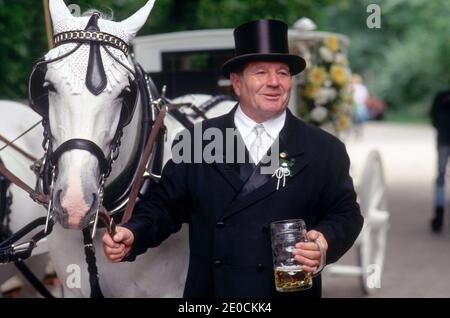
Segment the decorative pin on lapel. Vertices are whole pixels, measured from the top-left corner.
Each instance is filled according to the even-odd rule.
[[[280,155],[280,167],[275,170],[272,176],[277,178],[277,190],[279,190],[281,180],[283,180],[282,186],[285,187],[286,181],[286,177],[289,177],[291,174],[291,169],[293,165],[295,160],[294,159],[288,160],[284,159],[288,156],[285,152],[281,152]]]

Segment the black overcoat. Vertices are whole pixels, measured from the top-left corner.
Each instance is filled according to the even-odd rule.
[[[308,296],[321,297],[321,276],[315,278],[311,290],[291,293],[280,293],[275,290],[270,235],[270,223],[277,220],[299,218],[304,219],[308,228],[322,232],[328,243],[327,263],[335,262],[351,247],[360,232],[363,222],[352,181],[349,175],[349,159],[343,143],[333,136],[296,118],[288,110],[285,123],[279,137],[280,152],[284,152],[288,161],[293,163],[286,185],[276,190],[277,180],[269,174],[254,173],[246,180],[242,178],[241,165],[233,163],[174,163],[171,159],[164,167],[160,184],[153,184],[147,196],[137,204],[131,220],[125,226],[132,230],[135,236],[135,243],[127,260],[131,260],[148,248],[157,246],[171,234],[179,230],[183,222],[189,224],[190,259],[184,294],[185,297],[303,297]],[[202,130],[215,127],[225,133],[225,128],[233,128],[235,107],[230,113],[201,123]]]

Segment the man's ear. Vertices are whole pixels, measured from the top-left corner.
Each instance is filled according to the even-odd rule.
[[[235,93],[239,98],[240,94],[240,77],[238,73],[233,72],[231,73],[230,74],[230,79],[233,89]]]

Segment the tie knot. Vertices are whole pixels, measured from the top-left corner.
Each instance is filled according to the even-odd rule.
[[[253,128],[257,137],[260,137],[265,131],[265,129],[263,125],[261,124],[257,124],[259,125],[254,126],[254,128]]]

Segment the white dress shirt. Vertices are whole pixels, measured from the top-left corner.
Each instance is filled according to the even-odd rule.
[[[257,123],[247,116],[242,110],[240,104],[235,112],[234,119],[235,125],[243,139],[248,150],[251,158],[254,163],[258,164],[261,159],[265,154],[273,143],[277,138],[284,125],[286,116],[286,111],[285,111],[275,118],[270,119],[260,124]],[[264,128],[260,141],[257,141],[259,147],[255,147],[256,131],[255,127],[261,124]],[[255,149],[259,148],[259,150]]]

